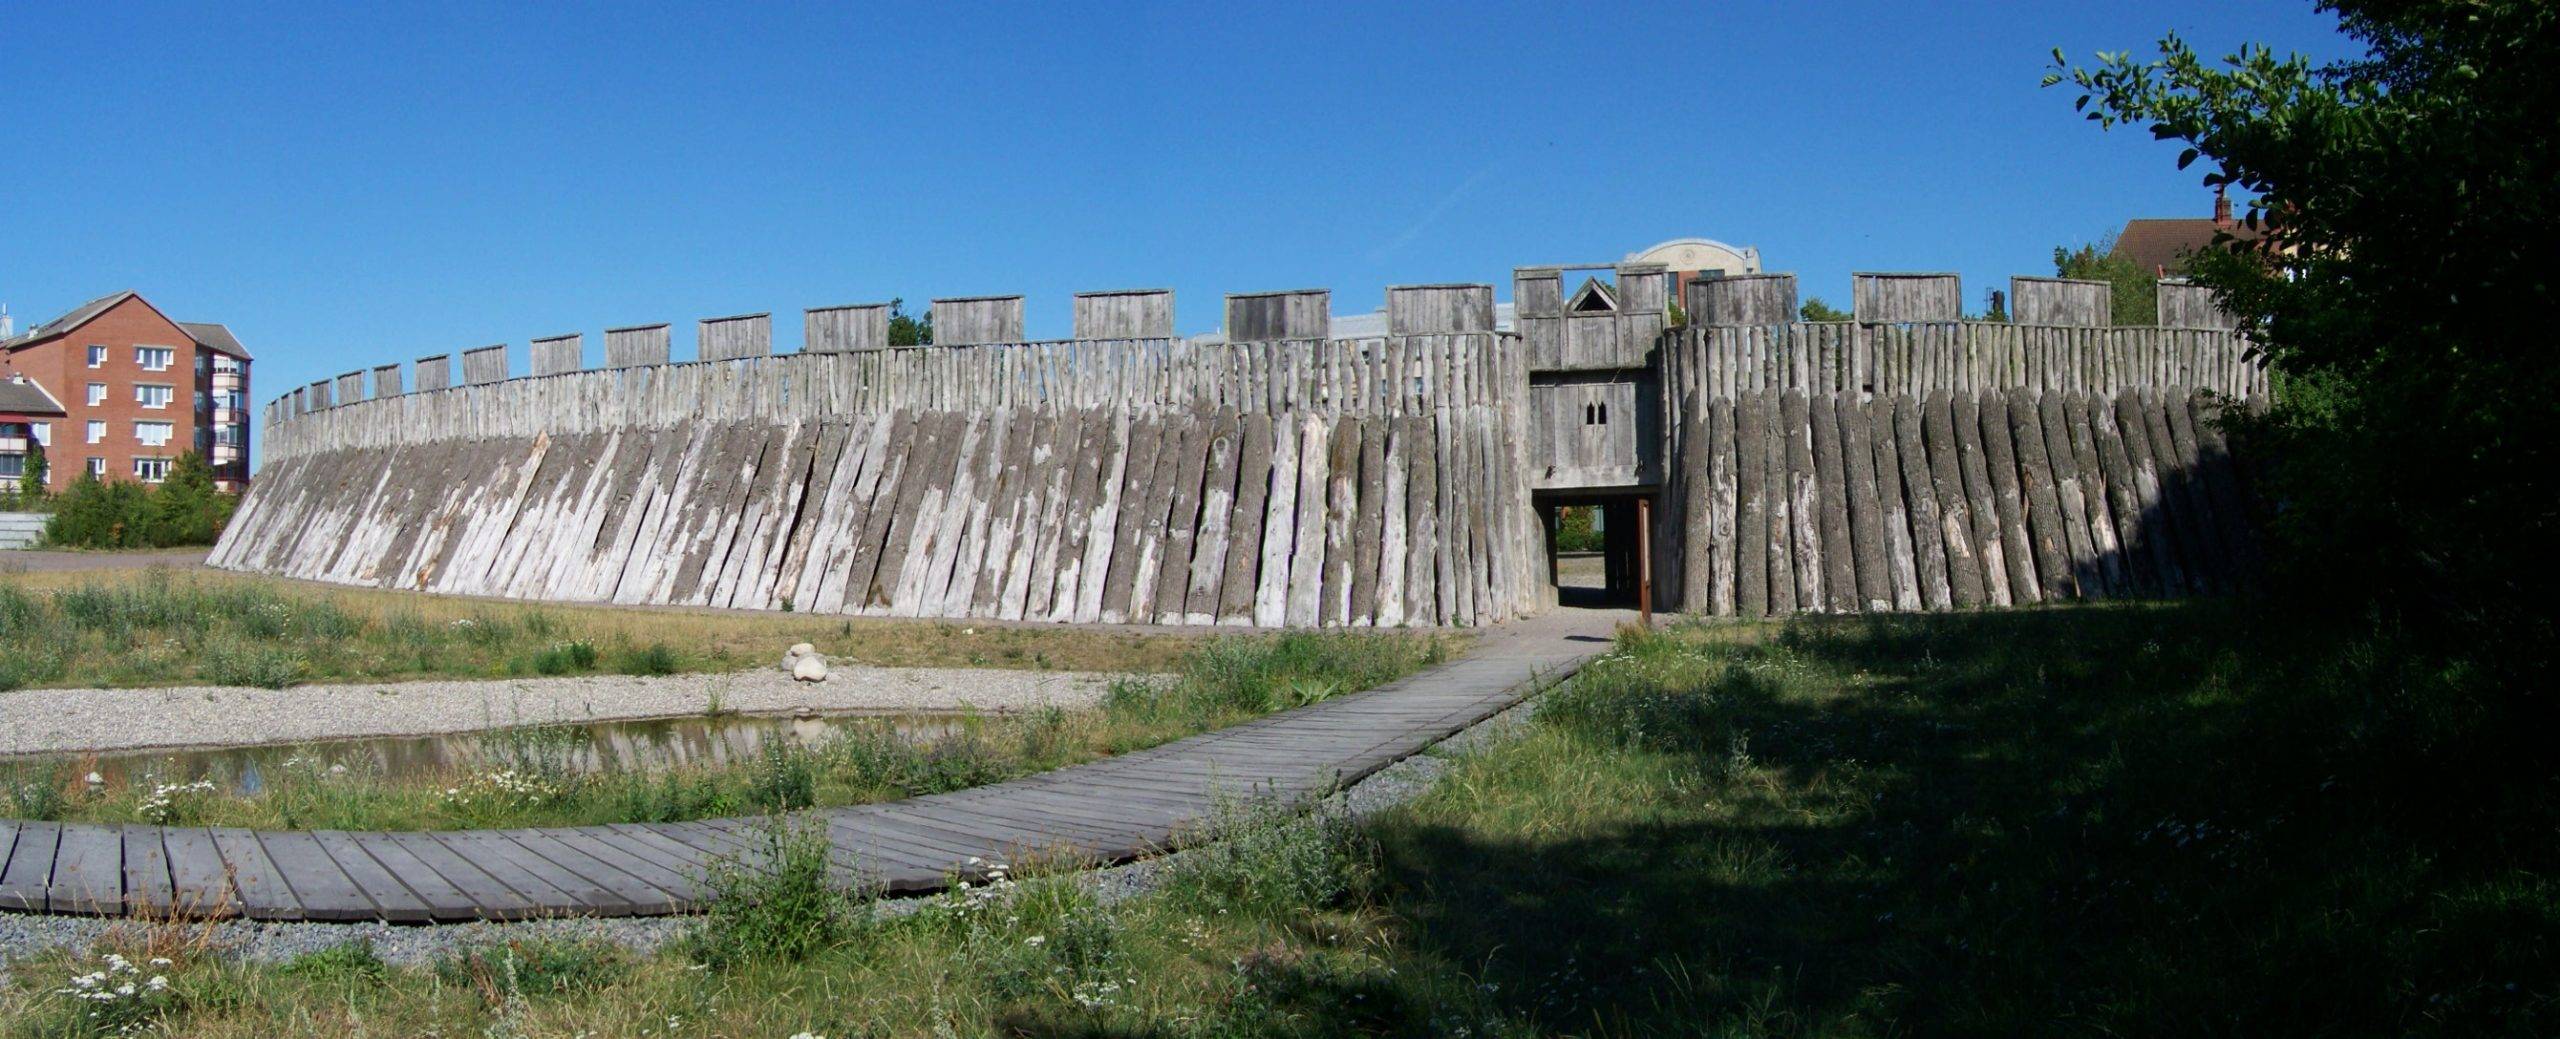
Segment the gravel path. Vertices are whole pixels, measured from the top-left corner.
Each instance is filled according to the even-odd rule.
[[[442,734],[518,724],[623,720],[702,714],[715,698],[724,709],[753,714],[791,713],[803,708],[823,711],[1021,710],[1047,705],[1083,708],[1099,701],[1111,676],[1096,673],[985,669],[904,669],[841,664],[821,683],[800,683],[775,668],[714,675],[610,676],[316,685],[279,689],[199,686],[150,689],[42,689],[0,693],[0,755],[244,745],[375,736]]]
[[[520,939],[581,938],[608,940],[645,954],[677,940],[692,923],[692,917],[599,919],[584,918],[399,927],[382,923],[228,923],[219,925],[217,942],[228,954],[270,963],[360,940],[372,943],[378,956],[395,965],[428,965],[463,949]],[[1517,732],[1532,716],[1541,699],[1535,697],[1476,724],[1425,751],[1388,766],[1314,806],[1314,811],[1359,819],[1378,814],[1422,795],[1449,769],[1453,755],[1491,746]],[[49,949],[87,947],[130,923],[96,918],[0,913],[0,988],[8,985],[8,961]],[[1077,881],[1105,904],[1151,892],[1184,853],[1179,853],[1086,872]],[[875,912],[901,916],[924,908],[926,898],[882,899],[872,904]]]

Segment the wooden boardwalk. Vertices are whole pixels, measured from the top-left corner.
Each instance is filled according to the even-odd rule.
[[[430,922],[563,916],[626,916],[682,912],[701,906],[705,868],[720,858],[753,860],[758,819],[734,818],[681,823],[445,832],[254,831],[232,828],[73,824],[0,820],[0,910],[93,915],[240,916],[262,920]],[[1298,800],[1350,783],[1498,712],[1606,648],[1607,614],[1534,620],[1488,636],[1476,651],[1457,661],[1367,691],[1118,757],[964,791],[807,813],[826,822],[838,881],[893,893],[934,892],[957,878],[982,879],[990,865],[1044,853],[1113,863],[1168,849],[1209,821],[1220,799],[1253,796]]]

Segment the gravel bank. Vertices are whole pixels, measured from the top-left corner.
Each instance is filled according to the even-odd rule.
[[[0,755],[244,745],[378,736],[446,734],[516,724],[625,720],[700,714],[716,699],[723,708],[748,713],[953,710],[1014,711],[1049,705],[1083,708],[1099,701],[1111,676],[1084,672],[965,669],[876,668],[838,664],[824,683],[796,682],[778,669],[655,677],[617,675],[519,679],[313,685],[285,689],[197,686],[150,689],[42,689],[0,693]]]
[[[218,940],[230,954],[268,963],[356,941],[372,941],[378,956],[393,964],[424,965],[473,946],[529,938],[592,938],[612,941],[645,954],[678,939],[692,922],[689,917],[603,919],[581,918],[495,923],[400,927],[379,923],[225,923]],[[1499,743],[1529,721],[1540,701],[1535,697],[1463,730],[1425,751],[1388,766],[1313,807],[1318,812],[1363,819],[1410,801],[1430,788],[1450,766],[1450,756]],[[51,948],[84,948],[102,938],[121,923],[103,919],[0,913],[0,988],[8,985],[8,961]],[[1154,890],[1167,868],[1185,853],[1179,853],[1091,871],[1077,879],[1102,902],[1114,902]],[[874,902],[876,912],[901,916],[923,908],[925,899],[909,898]]]

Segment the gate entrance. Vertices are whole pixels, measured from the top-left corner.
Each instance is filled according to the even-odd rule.
[[[1638,605],[1645,569],[1645,546],[1640,535],[1639,506],[1647,496],[1639,494],[1588,494],[1580,495],[1540,495],[1535,502],[1545,528],[1549,579],[1556,589],[1558,606],[1569,608],[1631,608]]]

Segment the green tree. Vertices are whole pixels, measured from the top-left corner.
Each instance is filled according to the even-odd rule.
[[[216,540],[230,516],[237,499],[218,490],[209,466],[199,453],[189,450],[173,462],[166,480],[150,492],[147,539],[153,544],[164,546],[210,544]]]
[[[903,312],[903,298],[892,299],[888,333],[890,345],[899,346],[930,345],[933,341],[932,317],[929,309],[922,317],[909,316]]]
[[[2157,284],[2153,274],[2130,259],[2115,254],[2113,236],[2094,244],[2083,244],[2077,247],[2056,247],[2054,254],[2055,275],[2059,277],[2107,282],[2111,289],[2111,323],[2116,326],[2149,326],[2157,323]]]
[[[48,468],[48,462],[44,445],[30,437],[22,471],[19,480],[18,492],[21,498],[30,500],[41,498],[45,493],[45,484]]]
[[[148,492],[141,484],[125,480],[107,481],[85,472],[66,489],[47,524],[46,541],[51,544],[74,547],[109,549],[146,546],[148,526],[147,518]]]
[[[213,544],[237,507],[237,496],[217,490],[210,468],[198,454],[189,450],[173,462],[168,477],[156,487],[125,479],[103,480],[84,472],[63,494],[46,528],[47,542],[70,547],[109,549]]]
[[[1832,307],[1819,297],[1809,297],[1804,300],[1799,309],[1801,320],[1809,322],[1836,322],[1853,320],[1853,314]]]
[[[2102,53],[2091,68],[2068,67],[2059,50],[2048,82],[2077,86],[2080,106],[2101,126],[2142,125],[2156,138],[2185,143],[2179,167],[2205,160],[2204,185],[2254,193],[2244,221],[2264,238],[2223,244],[2195,258],[2191,274],[2239,318],[2278,376],[2279,394],[2267,418],[2247,429],[2275,496],[2275,586],[2299,612],[2379,620],[2381,633],[2436,661],[2369,695],[2399,713],[2371,727],[2444,731],[2463,751],[2439,761],[2466,768],[2503,746],[2522,767],[2552,770],[2555,760],[2533,741],[2555,720],[2546,669],[2559,638],[2549,589],[2528,574],[2560,572],[2560,379],[2543,321],[2556,301],[2547,253],[2560,228],[2560,76],[2560,6],[2541,0],[2333,0],[2344,31],[2367,47],[2363,57],[2324,65],[2257,46],[2210,63],[2172,34],[2153,61]]]

